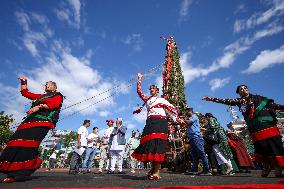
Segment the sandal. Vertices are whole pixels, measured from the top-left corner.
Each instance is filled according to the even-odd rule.
[[[153,180],[157,181],[160,180],[161,177],[160,177],[156,175],[149,175],[148,178],[149,180]]]
[[[235,172],[234,174],[233,170],[232,170],[228,172],[226,172],[226,175],[235,175]]]
[[[12,177],[8,177],[6,178],[2,180],[1,179],[1,183],[11,183],[16,182],[16,179]]]
[[[231,166],[228,170],[227,168],[226,175],[233,175],[234,173],[233,172],[233,168]]]
[[[153,172],[155,171],[151,170],[147,173],[147,177],[148,177],[153,174]]]

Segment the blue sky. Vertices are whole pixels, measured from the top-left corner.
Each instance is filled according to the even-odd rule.
[[[166,43],[160,39],[161,35],[168,36],[173,35],[177,43],[181,58],[181,63],[186,83],[186,95],[189,105],[201,113],[212,112],[224,126],[230,119],[226,106],[200,100],[204,95],[233,98],[237,97],[235,90],[236,86],[243,83],[247,84],[252,92],[272,98],[280,104],[284,104],[283,93],[284,80],[282,75],[284,70],[284,22],[284,0],[238,1],[204,1],[192,0],[170,1],[155,0],[149,1],[95,1],[87,0],[35,1],[14,0],[16,1],[1,1],[0,12],[0,88],[0,109],[14,116],[18,123],[29,107],[28,101],[20,95],[17,77],[21,75],[27,76],[30,90],[39,93],[43,91],[43,85],[45,81],[52,80],[58,83],[58,88],[66,97],[64,107],[93,96],[97,96],[91,100],[63,111],[60,118],[65,118],[57,124],[57,129],[66,129],[77,130],[84,119],[92,119],[92,126],[98,126],[102,131],[106,128],[105,119],[122,117],[129,129],[143,129],[146,116],[145,112],[133,117],[132,112],[138,104],[142,103],[136,93],[135,82],[128,82],[132,77],[136,78],[137,72],[147,73],[143,85],[144,91],[148,94],[148,86],[153,83],[161,84],[161,69],[150,73],[146,71],[152,68],[161,65],[164,61]],[[81,109],[85,109],[72,116],[65,117]],[[94,103],[92,107],[86,108]]]

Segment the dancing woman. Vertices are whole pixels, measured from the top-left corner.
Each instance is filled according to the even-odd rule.
[[[181,122],[177,115],[177,109],[166,100],[158,97],[159,90],[156,85],[151,85],[149,91],[150,89],[150,97],[148,97],[143,93],[141,87],[143,74],[138,73],[137,92],[140,98],[145,102],[147,109],[147,118],[145,127],[144,127],[140,141],[140,145],[136,148],[132,154],[132,156],[140,161],[145,162],[152,162],[152,167],[148,174],[148,178],[151,180],[160,180],[160,174],[161,164],[165,159],[165,154],[167,150],[168,144],[168,125],[167,116],[166,112],[171,115],[175,122],[176,121]]]
[[[45,94],[35,94],[28,91],[27,84],[27,79],[23,77],[19,78],[21,82],[21,95],[33,101],[31,108],[28,110],[27,115],[24,120],[17,128],[16,132],[12,135],[10,139],[7,143],[7,147],[6,147],[1,155],[0,160],[0,171],[8,176],[1,182],[8,183],[14,182],[17,180],[24,177],[29,176],[37,169],[39,168],[42,161],[38,156],[38,148],[41,142],[47,134],[49,130],[54,128],[58,119],[63,100],[63,95],[55,90],[57,90],[57,86],[55,82],[51,81],[46,82],[45,87]]]
[[[255,153],[255,160],[264,163],[266,165],[262,173],[262,177],[267,177],[271,171],[271,167],[275,167],[275,177],[284,177],[282,173],[282,167],[284,167],[284,151],[283,144],[279,130],[277,124],[276,114],[275,110],[284,110],[284,106],[277,104],[271,99],[258,95],[254,95],[250,93],[248,87],[245,85],[239,85],[236,90],[236,93],[240,95],[240,98],[232,99],[223,99],[204,96],[203,100],[215,102],[233,106],[238,106],[240,111],[244,117],[254,145]]]

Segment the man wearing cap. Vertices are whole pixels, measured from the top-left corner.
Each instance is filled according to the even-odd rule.
[[[113,129],[114,120],[113,119],[109,119],[105,121],[107,122],[108,127],[105,131],[102,137],[101,138],[102,144],[101,148],[101,152],[99,165],[99,169],[98,173],[101,174],[105,165],[105,170],[108,171],[109,169],[109,153],[109,141],[110,135]]]
[[[125,136],[127,128],[121,123],[123,123],[122,118],[117,118],[116,125],[116,126],[112,128],[112,132],[111,133],[109,143],[110,141],[110,169],[108,170],[108,174],[113,174],[115,169],[115,165],[117,165],[119,175],[120,174],[124,174],[123,170],[122,172],[123,156],[125,151],[125,147],[126,141]]]
[[[202,175],[207,176],[212,175],[209,169],[208,159],[205,153],[204,146],[204,140],[202,134],[200,130],[200,125],[198,117],[193,113],[193,108],[187,107],[186,110],[186,119],[183,121],[186,123],[191,149],[190,148],[190,153],[192,157],[192,161],[191,174],[197,174],[198,172],[198,167],[199,159],[201,159],[203,166],[203,171],[198,175]]]

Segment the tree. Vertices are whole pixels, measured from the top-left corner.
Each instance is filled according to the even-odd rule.
[[[12,122],[13,124],[14,118],[13,120],[12,115],[5,115],[4,111],[1,111],[0,114],[0,143],[1,145],[7,142],[10,138],[13,133],[14,132],[10,130],[9,126]]]
[[[184,77],[181,69],[179,52],[176,43],[171,36],[167,41],[166,49],[167,53],[165,57],[164,69],[163,74],[163,97],[169,101],[173,105],[176,107],[180,116],[185,116],[187,111],[185,111],[187,104],[185,94],[185,86]],[[189,161],[186,154],[188,154],[188,140],[186,127],[180,127],[169,120],[169,128],[170,132],[174,133],[173,135],[175,143],[172,147],[170,152],[172,156],[169,159],[167,163],[169,169],[176,170],[184,171],[189,165]],[[178,151],[175,147],[179,147]],[[179,150],[182,148],[184,150]]]
[[[63,144],[65,148],[69,147],[69,145],[72,141],[76,141],[77,139],[77,133],[73,131],[70,132],[70,133],[61,137],[62,144]]]
[[[180,64],[180,57],[176,43],[173,38],[174,37],[170,37],[167,41],[166,49],[167,51],[165,58],[163,77],[163,97],[176,107],[177,107],[178,111],[181,115],[185,115],[185,109],[187,104],[185,96],[185,93],[184,76],[183,76]]]
[[[49,157],[47,157],[48,155],[48,150],[46,149],[45,148],[41,156],[42,159],[45,160]]]

